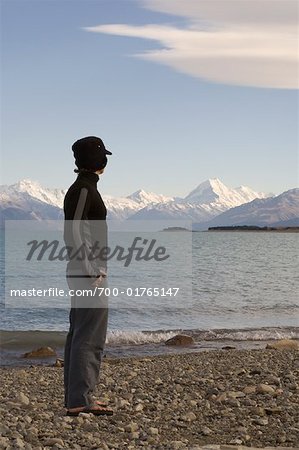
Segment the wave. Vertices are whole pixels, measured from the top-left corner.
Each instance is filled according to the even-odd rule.
[[[195,340],[205,340],[214,341],[221,340],[244,341],[265,341],[269,340],[292,339],[299,339],[299,327],[264,327],[262,328],[254,328],[232,329],[214,329],[202,331],[192,330],[191,334]]]
[[[299,339],[299,327],[266,327],[262,328],[226,329],[211,329],[207,330],[191,329],[156,330],[150,331],[114,330],[108,332],[106,343],[108,347],[153,344],[158,344],[163,343],[168,339],[178,334],[187,334],[193,337],[195,342],[208,341],[260,341],[286,339]],[[23,331],[1,330],[0,332],[1,338],[0,347],[4,349],[31,348],[38,346],[50,346],[56,348],[64,346],[67,331],[54,331],[32,330]]]

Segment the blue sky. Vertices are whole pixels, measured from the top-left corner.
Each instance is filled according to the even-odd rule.
[[[298,92],[297,87],[298,67],[294,61],[296,34],[295,2],[286,0],[252,2],[236,0],[205,0],[128,0],[59,1],[3,0],[2,5],[2,27],[1,182],[10,184],[24,178],[40,181],[44,186],[67,188],[75,178],[71,145],[78,138],[89,135],[99,135],[113,154],[99,183],[99,190],[105,194],[125,196],[140,188],[167,195],[185,196],[201,182],[209,178],[218,177],[229,186],[247,185],[258,191],[279,193],[298,185]]]

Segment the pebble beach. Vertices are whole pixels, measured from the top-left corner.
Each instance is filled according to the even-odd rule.
[[[101,373],[95,394],[97,399],[106,401],[114,411],[114,415],[97,417],[83,412],[77,417],[67,417],[63,405],[63,367],[34,365],[30,367],[5,367],[1,369],[0,448],[33,450],[60,449],[88,450],[129,449],[165,450],[182,449],[218,449],[222,450],[250,448],[299,448],[299,353],[297,349],[285,350],[264,349],[244,350],[225,350],[205,351],[198,353],[184,353],[146,357],[104,358]]]

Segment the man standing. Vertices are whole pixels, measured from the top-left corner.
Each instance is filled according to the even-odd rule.
[[[81,412],[88,412],[98,415],[110,415],[114,412],[103,403],[93,400],[92,396],[99,374],[107,332],[108,310],[108,298],[105,293],[99,294],[101,288],[107,287],[107,261],[102,257],[95,257],[92,248],[96,248],[99,255],[102,247],[107,247],[107,228],[106,217],[107,211],[102,198],[97,189],[97,183],[107,164],[107,155],[111,155],[100,138],[90,136],[77,140],[72,147],[75,159],[77,178],[67,191],[64,200],[64,241],[69,250],[69,259],[66,272],[68,287],[72,289],[69,332],[66,339],[64,355],[64,373],[65,405],[68,415],[76,416]]]

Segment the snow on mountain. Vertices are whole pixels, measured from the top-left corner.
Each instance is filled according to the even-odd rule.
[[[242,186],[234,189],[226,186],[217,178],[212,178],[200,184],[184,198],[185,202],[204,205],[205,204],[212,204],[224,207],[226,209],[251,201],[256,198],[263,198],[267,196],[265,194],[256,192],[248,187]]]
[[[207,227],[241,225],[270,226],[294,226],[298,224],[299,220],[299,189],[295,188],[287,191],[277,196],[268,198],[256,199],[248,203],[230,209],[226,211],[209,221],[204,223],[194,224],[194,229],[207,229]]]
[[[108,213],[107,214],[107,219],[126,219],[133,215],[140,210],[140,209],[149,205],[162,204],[165,202],[171,201],[174,198],[170,197],[167,197],[163,195],[145,191],[141,189],[137,191],[126,197],[115,197],[107,195],[103,195],[103,199],[107,208]]]
[[[246,200],[245,203],[247,203],[257,198],[265,198],[276,195],[274,194],[267,194],[260,192],[253,191],[252,189],[246,186],[242,186],[242,185],[234,189],[234,191],[238,192],[241,195],[242,199],[242,200]]]
[[[264,198],[265,194],[256,192],[249,188],[243,186],[233,189],[226,186],[217,178],[213,178],[202,183],[184,198],[178,197],[169,197],[140,189],[126,197],[115,197],[108,195],[102,195],[108,211],[107,219],[165,219],[185,219],[197,222],[207,221],[229,209],[257,198]],[[0,208],[6,217],[22,215],[22,211],[28,215],[34,214],[38,217],[61,217],[63,202],[66,190],[44,188],[38,182],[25,179],[10,186],[6,185],[0,186]]]
[[[62,190],[56,189],[53,190],[44,188],[37,182],[26,179],[12,185],[4,185],[0,186],[0,204],[1,226],[2,228],[4,220],[40,220],[47,219],[51,220],[62,219],[63,215],[61,210],[62,200],[64,195]]]
[[[130,215],[135,213],[140,207],[138,203],[128,198],[124,197],[115,197],[107,195],[102,195],[103,199],[107,209],[107,219],[119,219],[123,220],[128,218]]]
[[[65,190],[57,189],[51,189],[42,187],[38,182],[27,179],[24,179],[12,185],[4,185],[0,186],[0,198],[1,204],[5,198],[6,199],[10,198],[10,200],[14,199],[16,201],[29,197],[39,200],[50,205],[62,208],[64,195],[65,195]]]
[[[187,219],[197,222],[206,221],[216,216],[230,208],[249,202],[256,198],[264,198],[267,194],[255,192],[248,187],[242,186],[235,189],[229,188],[222,183],[218,178],[209,179],[202,183],[193,190],[184,198],[168,201],[154,205],[148,205],[135,213],[130,219],[174,219]]]
[[[212,207],[208,204],[205,205],[186,203],[179,201],[171,201],[169,202],[161,203],[154,205],[149,205],[139,210],[133,215],[129,217],[129,219],[136,220],[144,220],[151,219],[155,220],[166,219],[186,219],[197,222],[208,220],[216,215],[221,213],[224,210],[218,206]]]
[[[165,202],[172,201],[174,197],[168,197],[161,194],[156,194],[151,192],[147,192],[141,189],[138,190],[125,198],[127,198],[133,200],[139,204],[141,206],[145,206],[149,204],[163,203]]]
[[[46,205],[52,206],[61,209],[63,206],[63,201],[66,191],[61,189],[51,189],[42,187],[38,182],[25,179],[11,185],[4,185],[0,186],[0,203],[2,212],[5,207],[16,207],[19,214],[22,209],[28,213],[35,211],[39,207],[44,210]],[[126,197],[113,197],[109,195],[102,195],[108,211],[108,219],[125,219],[136,212],[141,208],[149,204],[154,204],[167,201],[172,200],[172,197],[166,197],[166,196],[145,191],[141,189]],[[37,202],[42,202],[43,204]]]

